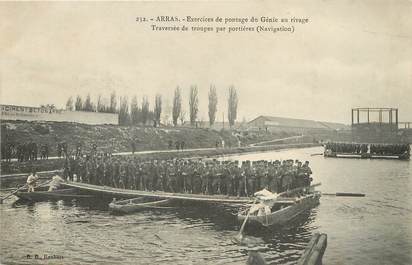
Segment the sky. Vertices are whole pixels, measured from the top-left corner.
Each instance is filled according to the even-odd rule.
[[[356,107],[390,107],[399,108],[399,120],[412,122],[412,15],[412,1],[379,1],[283,1],[276,3],[263,1],[235,1],[217,2],[213,1],[127,2],[25,2],[0,2],[0,103],[33,106],[52,104],[62,108],[69,97],[79,95],[85,97],[89,92],[94,100],[100,94],[107,98],[113,90],[119,95],[149,97],[152,106],[157,92],[163,96],[164,109],[171,105],[174,90],[178,86],[183,90],[183,108],[187,110],[189,89],[192,84],[199,88],[199,119],[207,121],[207,96],[210,85],[214,84],[218,92],[218,122],[227,114],[227,99],[229,86],[233,85],[237,90],[239,98],[238,120],[250,120],[260,115],[267,115],[335,122],[350,123],[350,109]],[[294,33],[247,33],[223,34],[196,32],[155,32],[150,30],[150,23],[136,23],[136,16],[153,17],[163,15],[173,16],[242,17],[288,17],[309,18],[309,24],[297,25]]]

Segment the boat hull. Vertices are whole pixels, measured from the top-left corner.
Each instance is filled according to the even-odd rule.
[[[287,206],[279,210],[268,215],[260,216],[252,216],[252,215],[248,217],[247,224],[269,227],[267,226],[280,226],[285,224],[292,220],[304,212],[312,208],[316,207],[319,203],[320,193],[314,193],[307,196],[301,198],[295,203]],[[247,216],[243,214],[238,214],[237,218],[242,224]]]
[[[142,200],[137,202],[132,199],[125,200],[116,202],[113,202],[109,204],[109,210],[114,213],[129,213],[136,212],[149,209],[164,207],[169,206],[172,200],[171,199],[167,199],[152,201],[147,201],[143,200],[148,198],[138,198]]]

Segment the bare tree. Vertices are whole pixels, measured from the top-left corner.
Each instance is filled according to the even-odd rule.
[[[85,111],[89,111],[90,112],[94,111],[94,106],[91,100],[90,94],[88,94],[84,103],[83,108]]]
[[[74,97],[70,96],[66,103],[66,110],[73,111],[74,107],[73,104],[74,102],[73,103],[73,98]]]
[[[237,92],[234,86],[230,86],[229,88],[228,107],[228,118],[230,127],[232,127],[233,126],[235,122],[237,117],[237,113],[238,99]]]
[[[190,87],[189,102],[189,109],[190,123],[193,127],[195,125],[197,117],[198,111],[199,100],[198,99],[198,91],[197,86],[194,85]]]
[[[155,127],[159,125],[160,125],[160,121],[162,109],[162,98],[160,94],[157,94],[155,98],[154,116],[154,125]]]
[[[140,120],[140,110],[138,105],[138,101],[136,96],[133,96],[132,101],[131,99],[130,112],[131,120],[131,124],[135,125],[139,125],[138,124]]]
[[[215,86],[213,85],[210,86],[209,95],[209,102],[208,107],[209,123],[211,127],[214,123],[216,118],[217,106],[218,100]]]
[[[141,120],[144,126],[147,122],[149,118],[149,102],[147,96],[143,96],[142,102],[141,113]]]
[[[127,96],[124,96],[120,98],[119,115],[119,124],[122,125],[129,125],[130,123],[129,108],[128,104],[128,100]]]
[[[116,113],[117,109],[117,102],[116,93],[114,90],[111,94],[110,99],[110,104],[109,111],[112,113]]]
[[[172,108],[169,100],[165,99],[163,103],[164,107],[163,106],[164,110],[162,112],[162,119],[164,124],[169,125],[170,125],[170,120],[169,120],[172,110]]]
[[[82,111],[83,109],[83,101],[80,95],[77,95],[75,105],[75,110],[78,111]]]
[[[181,114],[182,101],[180,89],[181,88],[177,87],[174,93],[173,105],[172,110],[172,117],[174,126],[177,126],[177,122],[179,117]]]
[[[179,120],[180,118],[181,125],[184,125],[185,120],[186,116],[186,111],[182,109],[180,113]]]
[[[96,108],[97,112],[106,112],[106,107],[103,99],[101,95],[99,94],[97,99]]]

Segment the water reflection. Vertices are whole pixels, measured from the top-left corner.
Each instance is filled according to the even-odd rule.
[[[0,240],[0,249],[3,263],[13,261],[18,264],[33,264],[29,261],[21,258],[35,249],[37,253],[63,255],[66,264],[239,264],[244,264],[247,258],[247,246],[240,246],[232,241],[239,231],[240,225],[236,219],[237,208],[229,206],[187,203],[175,205],[175,208],[150,210],[127,215],[111,215],[108,210],[109,200],[99,200],[80,200],[49,202],[26,202],[9,200],[0,206],[2,240]],[[348,198],[323,196],[320,201],[320,205],[306,212],[283,227],[277,228],[254,228],[246,226],[246,235],[252,238],[270,264],[294,264],[299,257],[314,232],[328,233],[328,246],[324,259],[324,264],[412,264],[410,252],[412,245],[411,223],[412,217],[412,201],[411,162],[399,161],[382,161],[325,159],[319,156],[309,156],[320,151],[316,148],[254,154],[231,157],[240,160],[280,159],[295,158],[302,160],[309,160],[315,175],[315,181],[323,182],[319,189],[325,192],[360,192],[368,194],[365,198]]]

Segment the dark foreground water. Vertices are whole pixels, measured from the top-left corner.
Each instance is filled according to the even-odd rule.
[[[231,242],[239,229],[235,220],[234,209],[212,205],[195,205],[164,210],[156,210],[121,216],[114,216],[107,213],[105,202],[87,204],[78,202],[43,202],[31,204],[12,203],[14,198],[0,205],[1,215],[0,250],[1,264],[182,264],[246,264],[248,249]],[[412,161],[337,159],[309,155],[322,152],[320,148],[303,149],[232,156],[226,158],[242,160],[283,159],[291,158],[311,161],[315,182],[323,183],[318,189],[324,192],[359,192],[368,194],[366,198],[352,198],[323,196],[319,206],[291,223],[286,227],[269,230],[248,231],[248,235],[259,245],[260,251],[270,264],[294,264],[299,257],[314,232],[328,233],[328,245],[324,258],[324,264],[412,264]],[[41,257],[45,254],[63,256],[63,259],[53,259],[45,260],[27,259],[27,255],[37,255]]]

